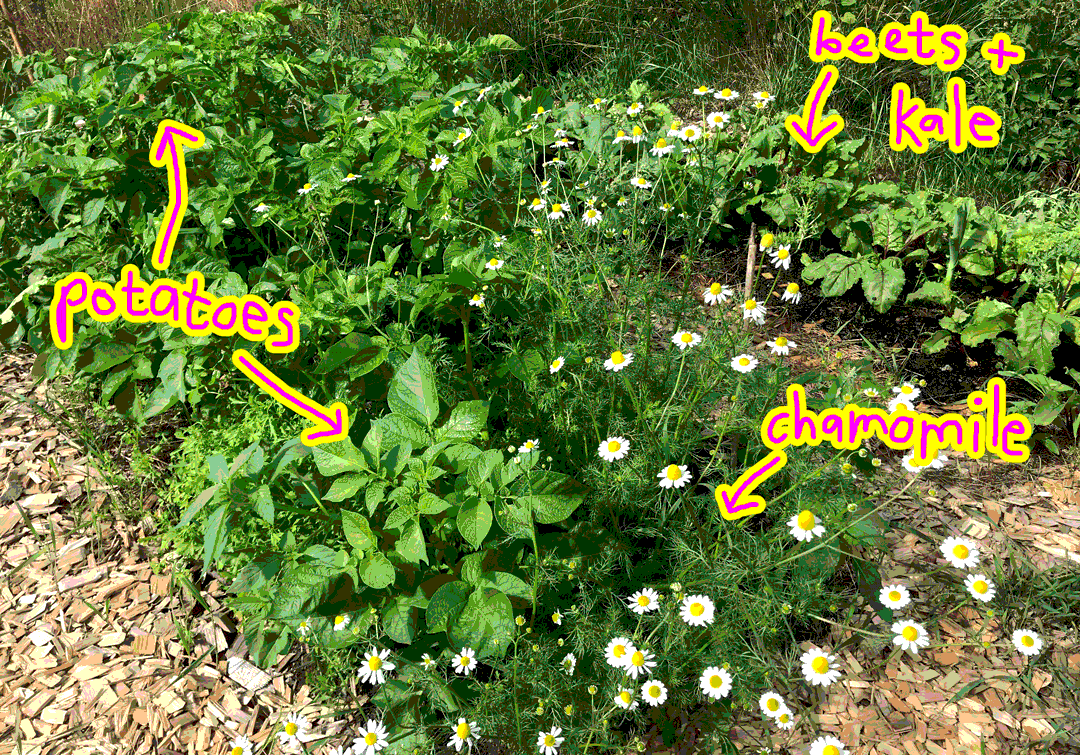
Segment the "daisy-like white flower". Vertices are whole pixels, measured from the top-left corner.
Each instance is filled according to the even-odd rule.
[[[654,707],[663,703],[668,698],[668,691],[665,685],[658,680],[649,680],[644,685],[641,692],[642,698],[645,702]]]
[[[768,691],[759,698],[759,706],[763,714],[770,718],[774,718],[787,708],[786,704],[782,697],[774,691]]]
[[[595,207],[597,200],[598,202],[598,197],[592,196],[585,200],[587,207]]]
[[[582,219],[583,223],[588,226],[596,226],[602,219],[602,213],[591,206],[584,212]]]
[[[447,745],[453,746],[459,753],[466,744],[471,753],[473,744],[479,740],[479,735],[480,731],[475,721],[469,723],[464,717],[460,717],[456,725],[453,729],[453,734]]]
[[[633,362],[633,353],[624,354],[619,351],[614,351],[609,358],[605,361],[604,366],[605,370],[617,372],[621,370]]]
[[[636,648],[629,639],[621,636],[614,638],[610,641],[605,649],[605,659],[609,665],[615,668],[622,668],[626,663],[631,655],[636,652]]]
[[[538,228],[532,228],[531,231],[534,237],[538,237],[543,235],[543,233],[544,233],[542,229],[537,227]]]
[[[803,675],[806,681],[814,685],[828,686],[836,681],[841,675],[835,656],[829,655],[816,647],[804,653],[801,657]]]
[[[424,653],[421,660],[421,665],[426,669],[432,668],[436,665],[436,661],[433,659],[429,653]]]
[[[228,755],[252,755],[253,744],[246,736],[238,736],[232,740],[229,746]]]
[[[824,534],[825,529],[818,518],[810,510],[804,510],[792,517],[787,523],[791,530],[791,535],[800,541],[808,542],[815,537],[819,537]]]
[[[518,453],[528,453],[538,449],[538,439],[533,439],[531,440],[526,440],[518,449]],[[555,623],[559,623],[558,621]]]
[[[791,349],[796,349],[798,345],[783,336],[778,336],[775,340],[766,342],[772,353],[778,355],[787,356]]]
[[[364,726],[359,729],[358,736],[354,738],[352,748],[353,755],[373,755],[388,746],[388,732],[382,722],[369,719]]]
[[[631,142],[636,144],[642,142],[645,138],[645,132],[641,127],[637,126],[633,126],[631,130]]]
[[[790,301],[794,304],[798,304],[802,296],[799,285],[795,282],[790,282],[785,286],[785,291],[781,298],[784,301]]]
[[[627,108],[627,115],[632,116],[636,115],[642,111],[643,107],[642,103],[636,102]]]
[[[929,638],[922,624],[910,621],[895,622],[891,627],[894,634],[893,643],[905,650],[909,650],[917,654],[920,647],[925,647],[929,645]]]
[[[718,90],[714,93],[714,98],[718,100],[729,101],[736,99],[740,96],[739,92],[728,88],[725,88]]]
[[[555,611],[551,616],[553,623],[557,625],[561,625],[562,621],[562,615],[559,611]]]
[[[775,95],[770,94],[768,91],[759,91],[761,92],[756,92],[752,95],[755,101],[762,102],[770,102],[775,99]]]
[[[904,406],[910,411],[914,411],[914,405],[911,399],[907,398],[906,396],[898,395],[889,400],[887,404],[887,409],[888,413],[895,412],[899,406]]]
[[[779,245],[774,248],[769,250],[769,255],[775,268],[789,270],[791,263],[790,245]]]
[[[791,730],[794,726],[794,716],[786,704],[777,716],[773,718],[773,722],[782,730]]]
[[[996,593],[996,588],[991,580],[982,574],[969,574],[965,580],[965,587],[971,596],[980,601],[985,602],[991,601]]]
[[[555,156],[542,164],[546,166],[552,165],[559,166],[563,164],[562,158]]]
[[[811,744],[810,755],[849,755],[848,751],[842,742],[834,737],[830,736],[825,736],[815,739]]]
[[[714,90],[704,85],[694,88],[691,93],[696,96],[704,96],[713,93]]]
[[[547,216],[551,220],[557,220],[562,219],[565,215],[562,203],[553,203]]]
[[[902,463],[905,470],[912,473],[918,473],[927,468],[934,469],[940,469],[944,467],[947,457],[943,457],[939,450],[935,458],[925,465],[920,466],[914,463],[914,450],[903,456]]]
[[[675,208],[669,202],[665,202],[660,205],[660,210],[666,214]],[[644,218],[641,219],[644,221]]]
[[[678,138],[680,133],[680,129],[683,123],[679,120],[673,120],[670,127],[666,133],[667,136],[673,138]]]
[[[533,211],[543,211],[546,207],[546,200],[541,197],[536,197],[529,203],[529,209]]]
[[[626,130],[618,129],[615,137],[613,140],[613,144],[618,144],[624,142],[631,142],[631,137],[624,131]]]
[[[543,106],[538,106],[535,112],[532,116],[533,120],[539,118],[545,115],[547,111]]]
[[[556,129],[554,132],[554,137],[559,138],[566,137],[568,134],[567,130],[563,129]]]
[[[759,325],[764,323],[766,315],[766,308],[763,304],[754,299],[749,299],[744,303],[743,310],[743,320],[752,320]]]
[[[313,190],[318,187],[317,183],[311,182],[313,183],[305,183],[303,187],[298,190],[299,195],[305,195],[309,193]]]
[[[472,134],[472,130],[466,127],[461,130],[457,135],[452,145],[456,146],[464,141],[469,138]]]
[[[699,680],[699,685],[703,693],[708,697],[715,699],[719,699],[726,696],[730,693],[732,686],[732,678],[729,672],[721,667],[711,666],[704,670]]]
[[[661,137],[656,142],[654,146],[649,152],[653,155],[659,157],[669,154],[674,150],[674,145],[668,143],[666,139]]]
[[[486,269],[494,270],[498,270],[504,265],[505,261],[497,258],[491,258],[485,265]]]
[[[623,667],[626,673],[636,680],[640,674],[644,674],[648,676],[656,665],[653,654],[649,651],[635,650],[629,657]]]
[[[699,334],[686,331],[679,331],[672,336],[672,341],[681,351],[697,345],[701,343],[702,339]]]
[[[334,632],[335,631],[340,631],[345,629],[349,624],[351,620],[350,616],[346,614],[342,615],[336,615],[332,622]]]
[[[731,118],[729,114],[717,111],[708,114],[706,121],[707,125],[713,128],[723,128]]]
[[[624,195],[620,196],[616,203],[617,207],[622,207],[626,206],[629,202],[629,198]]]
[[[911,601],[910,594],[908,590],[905,586],[898,584],[883,586],[879,593],[879,600],[887,607],[891,609],[899,609],[908,605]]]
[[[950,537],[945,539],[940,548],[945,558],[953,567],[958,568],[970,569],[978,565],[979,559],[979,550],[977,544],[968,538]]]
[[[593,99],[593,102],[588,106],[596,110],[601,110],[603,105],[606,103],[606,100],[598,97]]]
[[[494,88],[490,86],[481,88],[478,93],[476,98],[478,102],[483,101],[487,94],[489,92]]]
[[[297,748],[309,740],[308,731],[310,727],[309,721],[303,716],[299,714],[293,713],[286,720],[281,731],[277,732],[279,743],[283,748]]]
[[[73,124],[80,130],[84,128],[86,124],[86,120],[82,118],[78,118]]]
[[[270,207],[264,203],[260,203],[260,204],[253,208],[254,212],[260,213],[260,214],[268,212],[270,209]]]
[[[624,458],[628,452],[628,441],[624,438],[616,436],[611,436],[601,443],[598,450],[599,454],[605,461],[612,462]]]
[[[351,183],[359,178],[354,174],[350,172],[346,176],[342,178],[342,183]]]
[[[395,665],[386,660],[390,653],[389,649],[378,650],[373,646],[365,656],[363,664],[359,670],[358,675],[361,681],[375,685],[385,684],[387,672],[394,670]]]
[[[558,749],[566,737],[560,736],[562,729],[558,727],[554,727],[548,732],[541,732],[538,736],[537,745],[540,751],[541,755],[557,755]]]
[[[467,676],[475,669],[478,664],[475,656],[475,652],[472,648],[464,647],[453,659],[453,667],[455,672]]]
[[[435,172],[441,171],[447,167],[449,163],[449,156],[442,154],[437,154],[430,164],[430,169]]]
[[[662,469],[657,475],[660,481],[660,487],[664,489],[673,488],[683,488],[691,478],[687,465],[679,465],[671,464]]]
[[[506,236],[501,235],[493,241],[493,245],[498,248],[504,245],[506,241]]]
[[[564,366],[565,362],[564,357],[560,356],[553,361],[549,366],[549,374],[553,374],[558,371]]]
[[[572,676],[577,664],[576,656],[572,653],[568,653],[564,658],[561,664],[562,668],[568,675]]]
[[[311,629],[310,625],[307,619],[302,619],[297,628],[298,634],[302,637],[307,636]]]
[[[1018,629],[1012,633],[1012,641],[1018,652],[1030,657],[1038,654],[1043,647],[1043,640],[1034,631],[1023,629]]]
[[[691,124],[682,128],[678,136],[683,140],[691,144],[701,138],[702,133],[699,127]]]
[[[540,182],[539,187],[540,193],[546,195],[549,190],[551,186],[551,179],[545,179]]]
[[[469,300],[468,305],[482,308],[485,303],[485,299],[484,295],[480,294],[474,294]]]
[[[625,687],[620,687],[613,699],[618,706],[626,710],[632,710],[638,707],[639,703],[634,697],[634,691]]]
[[[652,186],[651,182],[640,176],[636,176],[631,179],[630,183],[632,187],[640,189],[648,189]]]
[[[555,141],[551,146],[554,148],[567,148],[573,146],[573,141],[569,140],[565,138],[560,138]]]
[[[659,610],[659,594],[651,588],[645,588],[638,591],[628,598],[628,606],[634,613],[641,614],[654,611]]]
[[[468,99],[464,99],[455,101],[452,111],[453,114],[456,115],[460,112],[464,105],[468,103]]]
[[[683,599],[680,614],[683,621],[692,626],[704,626],[712,623],[715,612],[714,604],[708,596],[702,595],[690,595]]]
[[[880,393],[875,387],[868,387],[863,390],[863,394],[867,397],[873,399],[882,397]]]
[[[760,241],[760,245],[761,249],[769,249],[773,246],[775,239],[774,233],[767,232],[761,235]]]
[[[899,386],[892,388],[892,391],[899,396],[903,396],[912,401],[920,396],[921,392],[920,388],[911,383],[905,383]]]
[[[767,107],[767,101],[757,101],[751,104],[755,109],[762,110]]]
[[[741,354],[733,358],[731,362],[731,367],[736,371],[742,373],[748,373],[755,369],[758,364],[758,360],[753,355],[747,354]]]
[[[704,300],[707,305],[713,305],[726,302],[733,294],[732,288],[718,283],[712,283],[709,288],[704,291]]]

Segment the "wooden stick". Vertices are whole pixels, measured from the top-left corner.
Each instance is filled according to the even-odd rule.
[[[747,260],[744,296],[744,301],[750,298],[753,280],[753,275],[758,249],[756,237],[756,223],[751,223]]]

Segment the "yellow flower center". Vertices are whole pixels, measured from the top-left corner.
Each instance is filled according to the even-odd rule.
[[[718,688],[722,686],[722,678],[718,675],[715,674],[710,677],[709,683],[712,688]]]
[[[965,545],[959,544],[954,546],[953,551],[955,557],[962,559],[966,559],[969,555],[969,549]]]
[[[637,667],[643,666],[645,661],[644,654],[640,651],[636,651],[631,658],[631,664]],[[648,599],[644,597],[638,599],[641,605],[648,605]],[[640,602],[645,599],[645,604]]]
[[[672,480],[677,480],[681,478],[682,474],[680,469],[677,465],[671,464],[666,469],[666,475],[667,479]]]
[[[786,249],[779,249],[776,256],[780,259],[785,259],[789,257],[789,251]]]
[[[618,441],[608,441],[608,449],[610,453],[615,453],[620,449],[621,445]]]
[[[339,615],[334,618],[334,622],[335,626],[343,624],[345,620],[345,618],[343,615]]]
[[[473,295],[472,300],[473,301],[479,301],[481,298],[481,296],[479,295]]]
[[[302,187],[306,190],[310,190],[312,187],[313,186],[309,183],[305,183],[304,187]]]
[[[625,357],[623,355],[620,351],[614,351],[611,356],[611,360],[613,364],[621,364],[625,361]]]
[[[455,101],[455,107],[460,107],[464,102],[465,101]]]
[[[913,387],[908,385],[904,385],[901,390],[902,393],[907,394],[911,394],[913,391]]]
[[[562,205],[559,203],[554,203],[552,206],[552,212],[557,213],[562,211]]]
[[[542,114],[546,112],[544,107],[540,106],[538,106],[536,112],[538,114]]]
[[[790,717],[789,714],[785,713],[781,714],[778,718],[778,722],[779,721],[783,723],[787,723]]]
[[[667,143],[665,139],[663,138],[659,138],[656,143],[656,147],[660,149],[662,149],[666,147]]]
[[[812,662],[811,666],[814,671],[819,674],[825,674],[829,669],[829,664],[827,659],[823,656],[819,656]]]
[[[355,178],[355,175],[351,172],[347,174],[347,178]]]
[[[372,656],[368,662],[369,668],[374,671],[379,670],[383,664],[382,659],[378,656]]]
[[[600,98],[594,98],[593,104],[596,105],[602,104],[602,99]]]
[[[489,263],[492,266],[498,266],[499,262],[499,260],[495,258],[492,258]]]
[[[745,367],[749,366],[750,362],[749,358],[744,357],[740,357],[739,362],[740,366]]]
[[[908,626],[903,629],[902,634],[905,640],[912,641],[916,640],[918,637],[918,631],[915,627]]]
[[[292,722],[286,723],[285,730],[286,734],[290,736],[294,736],[298,730],[298,725]]]
[[[836,746],[832,745],[827,745],[822,751],[822,755],[840,755],[840,750]]]
[[[238,746],[234,746],[230,751],[230,755],[243,755],[243,748]]]
[[[788,341],[787,337],[780,336],[775,339],[775,344],[779,347],[783,347],[787,345]]]
[[[685,137],[692,137],[696,132],[694,128],[692,127],[687,127],[689,128],[685,129],[683,133]]]
[[[988,584],[982,580],[978,580],[973,583],[973,588],[977,593],[983,594],[988,591]]]
[[[711,294],[716,295],[720,293],[722,286],[718,283],[713,283],[709,290]]]
[[[649,695],[654,698],[660,697],[661,692],[659,685],[650,685],[649,690]]]
[[[721,92],[722,96],[726,97],[730,97],[733,91],[728,88],[724,88]]]
[[[532,441],[528,441],[524,444],[526,448],[531,450],[534,446],[533,442]],[[559,616],[561,618],[560,614],[555,614],[555,616]]]
[[[681,341],[684,343],[691,343],[693,339],[692,334],[688,333],[684,333],[681,337]]]
[[[761,96],[766,98],[770,96],[769,92],[767,91],[763,91],[762,93],[761,91]]]
[[[635,136],[639,136],[643,133],[641,128],[637,126],[635,126],[632,130],[632,134]]]
[[[766,707],[771,711],[777,711],[780,707],[780,703],[778,699],[774,698],[770,698],[766,703]]]
[[[799,285],[795,283],[789,283],[787,287],[787,292],[791,294],[798,293],[800,289]]]
[[[457,725],[456,730],[456,734],[459,739],[464,740],[468,738],[470,734],[470,727],[466,722],[462,722]]]
[[[627,653],[625,645],[619,644],[613,648],[613,654],[616,658],[620,658]]]
[[[816,521],[814,514],[808,510],[804,510],[799,515],[797,522],[799,528],[806,530],[810,530],[814,528]]]
[[[621,138],[626,136],[626,135],[625,131],[621,129],[617,131],[617,138]]]
[[[465,666],[469,666],[469,659],[466,655],[461,655],[458,660],[458,665]]]
[[[624,690],[625,691],[621,691],[619,695],[620,699],[624,704],[629,705],[631,701],[631,696],[629,692]]]
[[[757,306],[756,300],[750,299],[745,304],[745,310],[754,310]]]
[[[532,205],[534,206],[538,206],[542,204],[542,200],[538,198],[534,198],[533,202],[532,200]]]
[[[889,599],[895,602],[900,600],[902,596],[899,591],[894,590],[889,592]]]
[[[774,239],[774,235],[770,233],[767,233],[762,236],[761,241],[761,245],[764,249],[772,246]]]
[[[699,602],[696,602],[691,605],[690,610],[691,615],[696,616],[694,617],[700,616],[704,613],[705,609],[703,604]]]
[[[365,744],[370,745],[376,745],[378,738],[376,733],[370,732],[365,735],[364,740]]]
[[[557,369],[561,366],[561,360],[556,360],[551,363],[550,367]]]
[[[555,746],[555,738],[550,733],[544,736],[544,744],[547,746]]]
[[[1027,647],[1033,647],[1035,643],[1033,638],[1029,635],[1024,635],[1021,640],[1021,644]]]

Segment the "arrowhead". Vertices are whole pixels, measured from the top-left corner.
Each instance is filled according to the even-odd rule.
[[[181,142],[187,142],[193,148],[201,147],[205,140],[204,134],[200,131],[184,124],[168,119],[159,122],[159,127],[151,148],[151,163],[156,167],[164,167],[166,163],[165,156],[167,146],[171,151],[175,151]]]
[[[724,485],[716,487],[716,497],[720,507],[722,517],[728,520],[733,520],[758,513],[764,509],[767,503],[760,495],[749,495],[744,497],[740,496],[741,491],[735,490],[733,486]]]
[[[820,117],[826,101],[839,79],[839,73],[835,66],[827,65],[820,72],[805,100],[802,115],[790,115],[785,120],[786,131],[808,152],[813,153],[819,152],[823,145],[844,127],[844,119],[836,114],[820,120],[821,129],[815,132],[815,120]]]
[[[327,416],[319,413],[318,420],[314,426],[305,430],[301,435],[301,439],[304,445],[314,446],[343,439],[349,432],[348,408],[341,402],[337,402],[328,407],[328,412],[333,416]]]

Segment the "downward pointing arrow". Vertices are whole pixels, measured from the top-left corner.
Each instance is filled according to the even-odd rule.
[[[206,139],[201,131],[173,120],[166,119],[161,121],[150,150],[150,162],[155,167],[165,167],[168,173],[169,191],[169,202],[159,230],[152,260],[153,267],[159,270],[167,269],[179,228],[188,205],[188,191],[183,143],[187,142],[191,148],[200,148]]]
[[[348,411],[343,403],[337,402],[327,408],[297,392],[282,381],[244,349],[238,349],[233,354],[232,363],[273,398],[285,406],[314,422],[315,426],[304,430],[301,434],[302,444],[312,446],[343,439],[349,432]]]
[[[765,508],[766,502],[761,496],[749,494],[759,485],[782,468],[787,462],[786,454],[782,451],[774,451],[746,471],[731,485],[721,485],[716,488],[715,495],[723,518],[730,521],[758,513]]]
[[[805,101],[802,116],[790,115],[785,118],[785,127],[789,134],[809,153],[818,153],[826,142],[844,129],[844,119],[836,114],[820,121],[821,130],[814,132],[815,121],[820,119],[826,101],[839,79],[838,69],[832,65],[825,65],[819,74]]]

